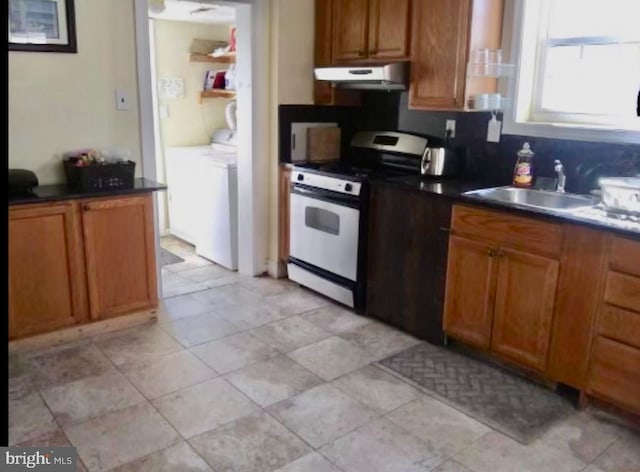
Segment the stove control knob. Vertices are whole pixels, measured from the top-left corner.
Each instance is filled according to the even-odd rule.
[[[298,181],[302,181],[304,180],[304,176],[302,174],[298,174],[297,179]]]
[[[352,191],[353,187],[351,183],[346,183],[344,189],[345,187],[345,191],[349,192]]]

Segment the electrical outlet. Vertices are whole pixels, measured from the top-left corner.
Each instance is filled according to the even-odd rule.
[[[449,132],[450,130],[450,138],[455,138],[456,121],[454,120],[446,120],[446,125],[445,132]]]
[[[487,138],[487,142],[496,142],[496,143],[500,142],[501,128],[502,122],[496,118],[495,113],[491,119],[488,123]]]

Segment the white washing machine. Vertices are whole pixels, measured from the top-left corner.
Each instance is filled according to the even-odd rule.
[[[199,194],[197,231],[195,238],[195,249],[197,254],[212,261],[232,270],[237,270],[238,250],[238,200],[236,154],[222,154],[218,151],[212,151],[202,156],[198,164],[199,172],[197,190]]]
[[[238,218],[237,157],[233,133],[228,130],[216,130],[211,146],[174,147],[167,150],[167,178],[169,194],[169,221],[171,233],[195,245],[196,254],[232,270],[237,270],[238,250],[237,222]]]

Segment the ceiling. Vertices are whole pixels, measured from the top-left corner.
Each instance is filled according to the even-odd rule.
[[[235,8],[231,6],[216,4],[208,2],[202,2],[183,0],[148,0],[149,6],[149,17],[155,19],[204,23],[227,24],[235,24]],[[161,12],[154,12],[153,5],[164,4],[164,10]]]

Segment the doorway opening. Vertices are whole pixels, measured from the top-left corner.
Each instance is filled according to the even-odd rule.
[[[161,275],[164,298],[210,288],[221,277],[228,281],[238,268],[237,134],[236,95],[247,91],[237,91],[235,83],[236,57],[236,15],[235,6],[197,3],[190,1],[165,1],[150,4],[149,34],[152,82],[155,86],[154,97],[154,122],[158,179],[168,185],[168,191],[160,195],[158,203],[161,256]]]
[[[267,113],[267,101],[259,98],[269,92],[264,81],[255,88],[253,77],[267,66],[265,56],[253,48],[264,44],[268,16],[259,2],[197,2],[182,0],[136,0],[136,27],[144,177],[167,184],[169,191],[158,194],[156,204],[156,225],[159,280],[163,280],[161,296],[165,298],[230,283],[241,275],[258,276],[266,271],[266,183],[263,178],[267,155],[254,151],[266,138],[254,123]]]

